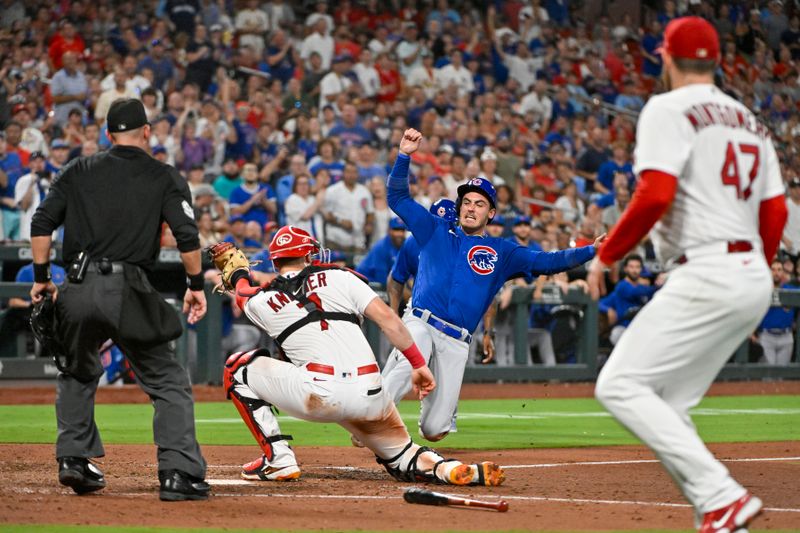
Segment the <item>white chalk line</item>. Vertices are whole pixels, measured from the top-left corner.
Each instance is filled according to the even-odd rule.
[[[567,462],[555,463],[546,463],[511,465],[501,465],[503,469],[520,469],[551,468],[581,466],[606,466],[659,463],[657,459],[644,459],[640,460],[598,461]],[[728,462],[732,463],[741,462],[783,462],[800,461],[800,457],[768,457],[764,458],[726,458],[718,459],[722,462]],[[361,467],[341,466],[316,466],[308,468],[310,470],[318,470],[359,471],[367,472],[379,469],[374,469]],[[208,469],[240,469],[242,465],[208,465]]]
[[[611,414],[604,411],[581,412],[561,411],[554,412],[537,412],[529,414],[489,413],[479,413],[459,412],[458,416],[460,420],[498,419],[507,420],[539,420],[551,418],[610,418]],[[738,415],[775,416],[800,415],[800,408],[783,408],[733,409],[698,408],[690,411],[691,416],[727,416]],[[237,417],[226,417],[224,418],[201,418],[196,420],[197,423],[210,424],[220,424],[241,423],[241,419]],[[277,416],[278,421],[300,421],[300,419],[285,415]],[[400,415],[405,420],[417,421],[418,417],[417,413],[409,415]]]
[[[580,498],[564,498],[537,496],[525,496],[490,494],[468,494],[446,493],[455,496],[466,497],[474,499],[484,499],[493,500],[500,499],[531,502],[562,503],[600,505],[630,505],[648,507],[691,508],[690,504],[680,503],[640,501],[634,500],[615,500]],[[269,493],[244,494],[240,493],[222,493],[212,492],[214,498],[239,498],[243,497],[262,498],[276,498],[338,500],[390,500],[399,499],[400,496],[388,495],[327,494],[314,494],[292,493],[283,494]],[[66,490],[52,489],[37,489],[15,488],[8,492],[40,495],[45,494],[62,493],[66,494]],[[155,498],[154,491],[142,492],[108,493],[108,497]],[[800,508],[780,508],[768,507],[763,509],[769,512],[792,513],[800,513]],[[247,484],[258,485],[258,481]],[[437,488],[437,493],[442,491]],[[409,487],[401,487],[402,490]]]

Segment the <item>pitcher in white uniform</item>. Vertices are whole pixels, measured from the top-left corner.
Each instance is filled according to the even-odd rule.
[[[492,461],[469,465],[455,460],[446,460],[433,450],[413,443],[391,397],[384,389],[380,372],[373,353],[361,329],[362,317],[366,316],[377,323],[388,338],[408,359],[414,369],[410,380],[421,398],[435,388],[433,376],[403,323],[356,272],[311,260],[321,250],[318,242],[301,228],[286,226],[278,231],[269,246],[270,256],[279,275],[265,290],[252,284],[247,266],[237,268],[230,276],[228,289],[235,287],[236,301],[250,320],[274,338],[286,360],[273,359],[265,349],[234,354],[227,359],[224,374],[224,387],[262,449],[262,456],[243,467],[241,475],[244,479],[284,481],[301,477],[294,451],[288,445],[289,436],[282,435],[271,405],[288,415],[310,421],[338,423],[368,447],[391,475],[402,481],[428,481],[459,485],[500,485],[505,478],[502,469]]]
[[[772,286],[768,262],[776,252],[786,217],[779,163],[768,132],[747,108],[715,87],[712,78],[719,59],[719,41],[714,27],[699,17],[674,19],[666,28],[662,53],[667,93],[650,98],[638,119],[634,169],[640,178],[633,200],[591,264],[588,282],[595,299],[603,290],[603,270],[622,257],[654,227],[650,234],[661,262],[671,268],[666,284],[636,316],[609,357],[598,379],[595,394],[599,401],[624,425],[652,449],[695,509],[696,524],[702,533],[742,531],[761,510],[762,502],[734,480],[724,465],[715,459],[701,440],[689,416],[732,353],[754,329],[769,306]]]

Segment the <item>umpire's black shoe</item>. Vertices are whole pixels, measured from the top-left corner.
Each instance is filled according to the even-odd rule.
[[[61,484],[72,488],[74,492],[80,495],[99,490],[105,487],[106,483],[103,472],[87,459],[79,457],[63,457],[58,459],[59,467],[59,481]]]
[[[203,480],[178,470],[165,470],[159,471],[160,489],[160,500],[165,501],[206,500],[210,492],[210,485]]]

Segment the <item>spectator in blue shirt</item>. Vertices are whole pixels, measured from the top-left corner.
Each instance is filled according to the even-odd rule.
[[[352,146],[360,146],[372,140],[372,134],[360,124],[355,106],[351,104],[347,104],[342,107],[340,122],[333,127],[329,133],[329,137],[338,137],[340,146],[344,148],[348,148]]]
[[[379,178],[384,182],[387,177],[386,166],[382,165],[377,162],[376,151],[371,143],[365,143],[358,148],[356,164],[358,169],[360,183],[365,184],[375,177]]]
[[[246,120],[250,111],[250,105],[246,102],[237,102],[236,107],[235,118],[232,119],[232,125],[235,132],[235,142],[226,141],[226,157],[232,157],[238,161],[242,160],[249,161],[252,159],[257,136],[257,130]]]
[[[638,112],[644,107],[644,101],[642,97],[636,93],[635,83],[631,79],[626,79],[623,84],[623,91],[614,99],[614,104],[618,107]]]
[[[232,191],[229,198],[231,214],[241,216],[245,222],[255,221],[262,227],[270,220],[270,216],[275,216],[277,209],[274,191],[270,185],[258,182],[258,167],[252,163],[244,164],[242,175],[245,181]]]
[[[773,300],[772,304],[758,327],[757,333],[751,339],[760,344],[763,350],[763,362],[773,365],[785,365],[790,363],[793,355],[794,338],[793,329],[797,314],[797,308],[783,307],[779,302],[777,289],[797,288],[786,281],[788,277],[783,267],[783,262],[776,258],[772,261],[771,268],[774,289]]]
[[[631,191],[635,184],[635,178],[632,167],[632,163],[626,143],[623,141],[618,141],[613,145],[612,152],[612,158],[599,166],[597,180],[603,187],[607,191],[614,191],[615,176],[619,173],[625,174],[627,181],[627,186]]]
[[[308,165],[310,173],[315,177],[319,170],[323,169],[327,170],[330,176],[330,183],[334,184],[341,180],[345,166],[343,161],[336,156],[336,146],[333,140],[326,138],[318,144],[318,155],[311,159]]]
[[[566,87],[559,88],[555,99],[552,104],[551,119],[551,123],[555,122],[560,117],[564,117],[568,119],[573,119],[576,113],[575,107],[570,100],[570,96]]]
[[[164,42],[160,39],[155,39],[151,42],[150,53],[141,59],[138,65],[138,70],[140,71],[145,68],[149,68],[153,72],[154,76],[153,84],[155,88],[161,91],[168,91],[168,85],[173,79],[175,74],[173,62],[170,58],[165,55],[165,47]]]
[[[632,253],[624,259],[622,265],[624,277],[615,287],[611,296],[613,300],[617,317],[617,322],[610,334],[610,342],[615,345],[635,316],[663,284],[666,278],[664,272],[658,275],[654,285],[650,285],[649,279],[642,277],[643,267],[643,260],[641,256]]]
[[[0,210],[2,210],[2,224],[0,228],[0,237],[9,240],[19,240],[19,225],[20,215],[14,199],[17,180],[23,175],[24,169],[19,155],[11,150],[6,140],[5,132],[0,131]]]
[[[385,285],[388,277],[406,237],[406,226],[399,218],[395,217],[389,221],[389,231],[387,235],[376,243],[357,267],[356,271],[363,275],[371,282],[379,283]]]
[[[509,240],[535,251],[539,252],[543,251],[541,246],[535,241],[531,239],[532,229],[530,216],[523,215],[515,217],[512,229],[513,235]]]

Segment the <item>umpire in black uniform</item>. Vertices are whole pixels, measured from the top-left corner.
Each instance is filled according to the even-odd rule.
[[[134,98],[114,101],[107,115],[108,134],[113,146],[106,152],[76,159],[64,167],[32,219],[31,235],[35,280],[30,294],[34,304],[50,294],[56,300],[57,334],[68,353],[63,370],[58,374],[56,408],[58,431],[56,447],[60,483],[81,494],[102,489],[106,483],[102,472],[88,459],[104,456],[104,449],[94,419],[94,397],[102,370],[97,348],[110,337],[126,355],[140,386],[150,397],[154,406],[153,431],[157,452],[161,500],[206,500],[210,486],[204,481],[206,465],[195,436],[193,399],[187,373],[177,361],[170,342],[182,334],[181,324],[176,314],[148,282],[145,271],[154,265],[158,255],[162,222],[166,221],[175,236],[188,279],[183,308],[191,325],[200,320],[206,312],[199,239],[187,184],[175,169],[149,156],[150,129],[142,103]],[[64,224],[63,256],[69,267],[67,282],[59,292],[50,279],[49,258],[52,232]]]

